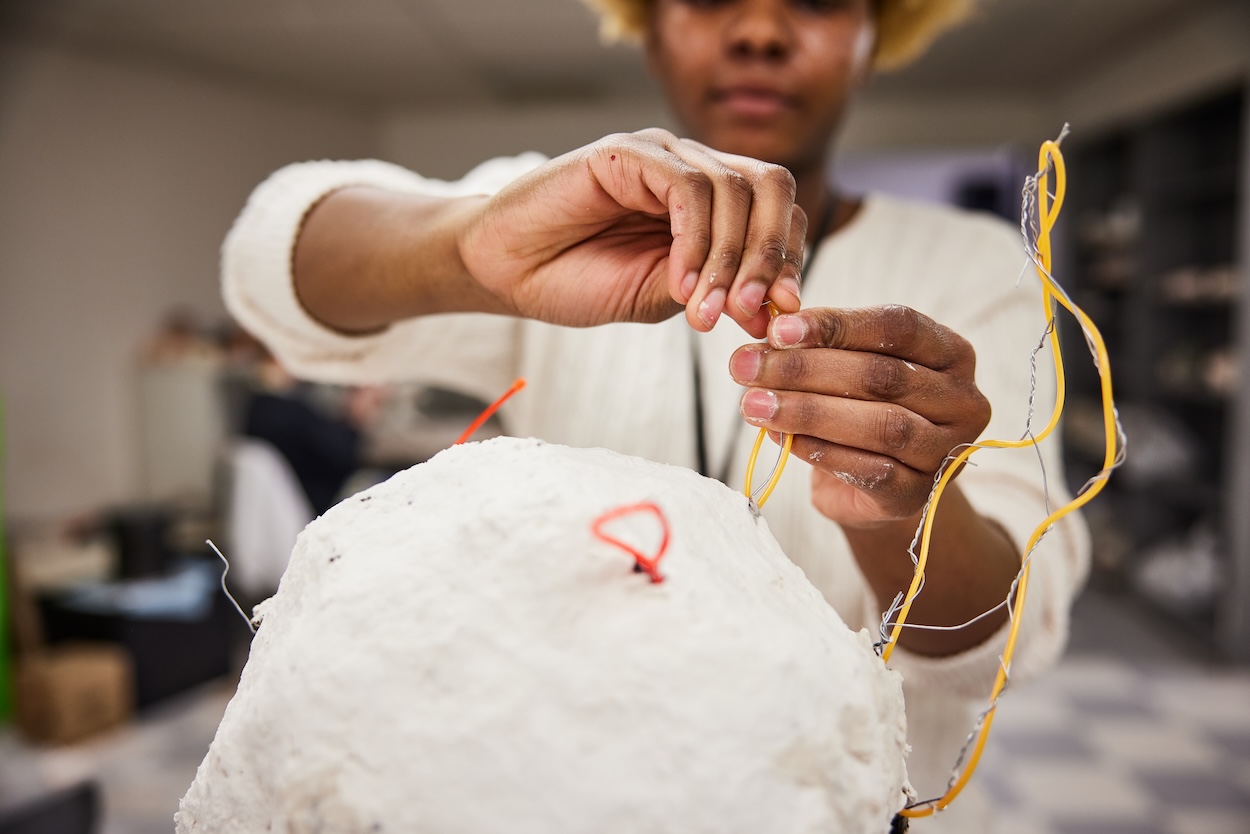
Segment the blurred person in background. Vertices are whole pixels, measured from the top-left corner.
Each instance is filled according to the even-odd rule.
[[[257,188],[224,244],[223,283],[229,308],[294,374],[343,384],[414,379],[492,399],[521,374],[531,385],[504,410],[508,432],[576,446],[604,446],[740,484],[753,430],[794,434],[793,462],[763,512],[782,546],[852,629],[878,630],[882,613],[913,576],[908,549],[935,478],[950,450],[984,436],[1018,438],[1026,426],[1030,397],[1030,356],[1043,331],[1038,287],[1015,288],[1025,258],[1018,232],[997,220],[877,195],[837,194],[830,185],[833,142],[850,103],[875,71],[903,65],[970,10],[961,0],[596,0],[607,32],[638,42],[681,127],[681,136],[658,130],[612,135],[551,160],[536,154],[488,161],[457,182],[439,182],[379,161],[313,162],[282,168]],[[908,708],[911,778],[920,799],[939,796],[996,674],[1008,617],[1004,609],[1028,534],[1047,513],[1035,452],[982,454],[949,488],[937,516],[926,582],[909,622],[960,629],[904,631],[891,665],[902,672]],[[1089,548],[1083,523],[1071,516],[1056,526],[1033,557],[1032,591],[1012,672],[1018,682],[1053,665],[1065,642],[1070,603],[1085,575]],[[990,832],[989,807],[975,782],[949,810],[916,826],[926,831]],[[1045,446],[1052,503],[1064,500],[1059,450]],[[1046,367],[1037,402],[1048,402]]]
[[[241,429],[242,435],[267,442],[286,460],[300,485],[314,515],[321,515],[341,498],[349,481],[367,465],[364,454],[366,434],[377,420],[385,398],[384,390],[375,386],[356,386],[345,390],[341,408],[333,411],[323,404],[315,402],[303,385],[266,351],[258,358],[254,373],[255,382],[245,401]]]

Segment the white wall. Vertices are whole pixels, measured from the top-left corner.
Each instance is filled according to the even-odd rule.
[[[555,156],[612,133],[638,130],[650,127],[674,128],[660,100],[645,100],[593,103],[562,103],[438,112],[398,111],[390,114],[383,120],[380,132],[380,152],[389,160],[412,168],[427,176],[457,179],[481,161],[498,156],[512,156],[529,150]]]
[[[134,68],[37,47],[5,44],[0,72],[0,385],[5,401],[7,442],[5,476],[9,515],[19,519],[60,515],[134,499],[139,489],[135,354],[168,309],[182,305],[207,320],[224,316],[217,288],[218,244],[253,186],[271,170],[295,158],[372,155],[376,135],[372,122],[358,115],[308,103],[280,100],[155,69]]]
[[[1036,97],[981,96],[971,93],[955,96],[915,98],[876,95],[868,88],[850,114],[839,142],[841,152],[859,154],[910,153],[916,151],[950,150],[955,151],[1006,146],[1033,146],[1057,134],[1062,126],[1062,118],[1054,114],[1045,101]]]

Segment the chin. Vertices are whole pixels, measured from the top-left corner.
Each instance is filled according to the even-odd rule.
[[[740,131],[720,132],[713,140],[700,140],[719,151],[748,157],[775,164],[788,166],[798,155],[790,144],[778,141],[773,135],[758,135],[758,131]]]
[[[798,131],[792,126],[771,124],[757,125],[746,124],[717,125],[710,129],[690,133],[699,141],[719,151],[748,157],[793,169],[794,165],[810,155],[795,140]]]

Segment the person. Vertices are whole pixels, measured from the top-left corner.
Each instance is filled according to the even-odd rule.
[[[346,391],[341,415],[315,403],[299,383],[272,356],[264,353],[256,365],[256,383],[244,401],[240,431],[243,436],[267,442],[289,464],[314,517],[323,514],[341,498],[346,484],[366,466],[363,455],[365,433],[376,420],[384,395],[380,388],[368,386],[354,387]]]
[[[550,160],[533,153],[485,162],[457,182],[436,181],[380,161],[311,162],[285,167],[258,186],[223,245],[223,289],[231,311],[299,375],[343,383],[415,378],[491,399],[521,374],[530,386],[504,408],[509,432],[575,446],[603,446],[740,483],[754,430],[794,434],[793,459],[762,513],[784,549],[850,626],[877,632],[883,611],[913,577],[909,548],[936,474],[952,449],[983,436],[1017,438],[1051,394],[1046,351],[1039,352],[1037,399],[1031,398],[1031,361],[1044,328],[1037,286],[1015,287],[1026,259],[1019,234],[995,219],[878,195],[852,196],[830,186],[831,144],[850,102],[876,69],[905,62],[967,9],[950,0],[599,0],[607,29],[638,39],[684,135],[656,129],[612,135]],[[1045,444],[1039,452],[984,452],[959,474],[940,505],[924,590],[909,621],[947,629],[906,629],[890,663],[903,674],[908,713],[911,779],[921,799],[940,795],[999,665],[1007,619],[1005,607],[1028,534],[1063,495],[1059,452]],[[1087,534],[1078,518],[1058,523],[1032,556],[1033,574],[1012,675],[1018,682],[1050,666],[1063,649],[1069,606],[1089,561]],[[989,805],[974,783],[949,810],[924,823],[926,831],[989,831]],[[1039,454],[1050,478],[1038,477]]]

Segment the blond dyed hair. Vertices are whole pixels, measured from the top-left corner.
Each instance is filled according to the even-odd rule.
[[[966,19],[972,12],[974,0],[875,0],[877,23],[877,44],[872,67],[877,70],[897,69],[909,63],[923,53],[938,36]],[[601,16],[601,32],[605,40],[642,43],[655,0],[581,0]]]

